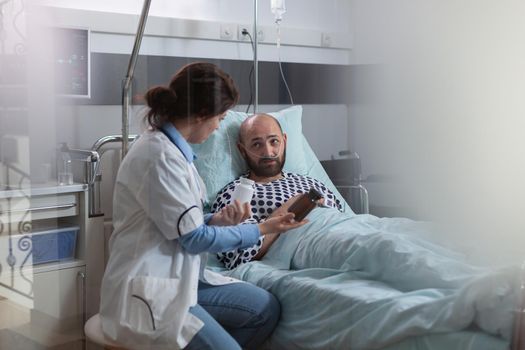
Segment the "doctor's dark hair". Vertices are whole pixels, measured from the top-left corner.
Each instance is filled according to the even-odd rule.
[[[173,76],[168,87],[162,86],[153,87],[146,92],[145,97],[146,102],[150,109],[145,117],[146,122],[154,129],[158,129],[166,123],[182,119],[199,117],[210,118],[225,112],[236,104],[239,99],[239,93],[231,77],[214,64],[198,62],[184,66]]]

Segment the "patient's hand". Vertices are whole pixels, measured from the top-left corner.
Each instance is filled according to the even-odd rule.
[[[299,194],[292,197],[287,201],[283,203],[280,207],[276,208],[269,217],[271,217],[270,218],[275,216],[284,215],[288,213],[288,208],[303,194]]]
[[[275,209],[269,217],[273,217],[279,215],[284,215],[288,212],[288,208],[303,194],[299,194],[292,197],[282,205],[279,208]],[[323,206],[325,200],[326,199],[322,198],[317,201],[317,205]]]
[[[294,221],[294,213],[287,213],[285,214],[272,217],[263,222],[258,224],[260,231],[261,235],[272,234],[279,234],[292,229],[297,228],[309,222],[307,219],[300,221]]]
[[[267,252],[270,247],[279,237],[282,232],[286,230],[302,226],[308,222],[308,220],[304,220],[300,222],[289,221],[294,215],[288,212],[288,208],[302,195],[298,194],[290,199],[274,210],[265,223],[266,226],[276,220],[282,221],[284,219],[285,223],[288,219],[287,225],[291,223],[296,225],[288,226],[275,227],[275,225],[269,225],[272,227],[264,227],[264,225],[262,230],[269,229],[269,231],[265,233],[261,231],[261,233],[265,234],[265,238],[261,247],[258,253],[254,256],[254,260],[258,260],[262,259]],[[320,200],[324,202],[324,198]]]
[[[251,207],[249,203],[240,204],[238,200],[235,200],[233,203],[223,208],[218,212],[214,214],[212,218],[207,224],[217,226],[229,226],[236,225],[246,220],[250,217],[251,213]]]

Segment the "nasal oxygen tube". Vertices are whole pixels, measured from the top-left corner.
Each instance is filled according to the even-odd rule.
[[[243,147],[245,151],[254,157],[258,158],[262,160],[274,160],[278,159],[281,153],[282,147],[282,141],[279,145],[279,149],[277,153],[273,156],[261,156],[252,151],[249,150],[245,147]]]

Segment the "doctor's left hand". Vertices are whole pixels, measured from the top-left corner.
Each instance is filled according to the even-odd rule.
[[[237,199],[233,203],[223,208],[218,212],[214,214],[212,218],[208,223],[209,225],[220,226],[229,226],[236,225],[244,221],[250,217],[251,213],[251,207],[248,201],[241,205]]]

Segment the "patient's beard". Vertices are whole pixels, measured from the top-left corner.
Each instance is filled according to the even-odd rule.
[[[245,159],[251,172],[258,177],[273,177],[281,173],[285,162],[286,156],[286,150],[284,150],[281,159],[270,158],[275,161],[269,164],[265,164],[264,161],[265,158],[253,159],[246,156]]]

